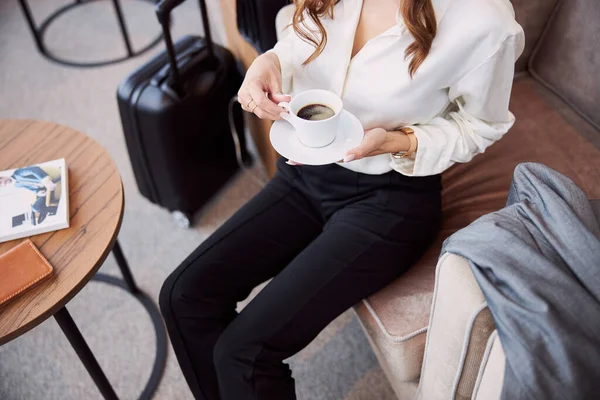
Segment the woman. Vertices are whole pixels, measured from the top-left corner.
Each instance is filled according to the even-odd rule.
[[[362,145],[348,152],[343,162],[326,166],[291,165],[280,158],[276,175],[270,183],[190,255],[163,284],[160,301],[178,360],[195,397],[206,400],[295,399],[294,379],[285,360],[305,347],[327,324],[358,301],[391,283],[419,259],[436,235],[440,222],[440,173],[456,162],[467,162],[503,136],[515,121],[508,108],[515,61],[523,50],[523,33],[507,0],[297,0],[292,26],[272,50],[257,58],[248,71],[238,95],[243,108],[261,118],[276,120],[284,110],[276,104],[290,99],[283,91],[298,93],[308,89],[321,88],[335,91],[343,98],[344,108],[358,117],[366,130]],[[253,288],[270,278],[274,279],[238,314],[235,304],[247,297]]]

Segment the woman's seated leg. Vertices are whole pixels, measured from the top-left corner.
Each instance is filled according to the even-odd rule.
[[[288,179],[278,174],[261,192],[244,206],[189,256],[166,280],[160,293],[160,305],[175,352],[185,377],[195,397],[204,400],[219,400],[216,374],[213,361],[213,349],[221,333],[236,316],[236,303],[246,298],[254,287],[276,275],[322,231],[322,222],[320,217]]]

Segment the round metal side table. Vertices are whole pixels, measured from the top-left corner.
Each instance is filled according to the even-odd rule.
[[[130,58],[135,57],[147,51],[159,43],[162,39],[162,33],[148,44],[139,50],[134,50],[131,43],[126,23],[120,2],[120,0],[110,0],[113,4],[117,20],[126,50],[126,55],[108,60],[88,62],[80,62],[64,59],[49,52],[44,41],[44,36],[50,24],[59,16],[77,7],[85,5],[98,0],[77,0],[61,7],[48,16],[38,27],[35,22],[27,0],[18,0],[37,47],[41,54],[50,60],[66,66],[79,67],[96,67],[108,65],[121,62]],[[147,2],[154,5],[154,0],[139,0]]]

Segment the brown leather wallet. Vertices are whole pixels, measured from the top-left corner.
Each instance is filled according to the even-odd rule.
[[[8,301],[26,290],[51,275],[53,271],[52,267],[43,255],[42,255],[32,241],[28,239],[21,243],[0,256],[0,305]]]

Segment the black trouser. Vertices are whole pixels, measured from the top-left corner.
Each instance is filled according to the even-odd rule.
[[[180,366],[195,397],[204,400],[295,399],[295,387],[290,368],[282,361],[306,347],[328,323],[360,300],[386,286],[418,260],[436,235],[440,221],[440,177],[408,178],[394,171],[381,175],[371,175],[356,173],[334,164],[327,166],[289,166],[279,159],[277,173],[270,183],[193,252],[166,280],[160,293],[160,304]],[[272,281],[238,314],[235,304],[246,298],[254,287],[273,277]]]

